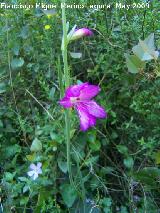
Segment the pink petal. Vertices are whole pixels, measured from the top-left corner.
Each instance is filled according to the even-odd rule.
[[[88,85],[88,82],[84,83],[76,85],[70,86],[70,87],[66,89],[65,96],[68,97],[78,97],[80,94],[80,90],[81,90]]]
[[[92,36],[93,34],[93,33],[90,29],[86,28],[82,28],[81,30],[83,30],[85,36]]]
[[[85,36],[92,36],[93,34],[93,32],[87,28],[82,28],[80,29],[76,29],[71,38],[69,39],[71,40],[75,40],[81,38]]]
[[[77,106],[76,104],[76,109],[78,113],[80,120],[80,128],[82,131],[86,131],[89,127],[94,126],[96,122],[96,118],[93,116],[88,114],[88,113],[84,107],[82,106],[84,105],[79,104]]]
[[[105,108],[103,108],[100,106],[94,101],[90,100],[91,101],[85,101],[82,103],[87,110],[89,114],[97,118],[104,118],[108,115],[107,114],[104,109]]]
[[[89,126],[91,127],[96,125],[96,117],[93,116],[89,114],[89,123],[90,125]]]
[[[87,85],[87,86],[81,89],[79,98],[82,99],[90,99],[97,95],[100,91],[100,87],[99,86],[91,85]]]
[[[65,108],[69,108],[73,106],[73,105],[70,100],[70,98],[65,97],[59,101],[60,105],[61,105]]]

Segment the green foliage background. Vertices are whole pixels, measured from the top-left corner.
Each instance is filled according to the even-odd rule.
[[[76,114],[73,110],[71,121],[72,131],[72,143],[71,150],[72,166],[75,188],[69,185],[66,163],[66,149],[64,131],[64,110],[58,103],[60,96],[60,86],[57,75],[62,71],[63,67],[61,52],[62,24],[60,7],[48,17],[41,9],[24,10],[16,9],[6,10],[0,8],[0,101],[0,171],[1,183],[0,187],[1,207],[1,212],[33,212],[37,213],[80,212],[131,213],[135,212],[146,213],[158,213],[160,209],[160,189],[159,185],[160,171],[159,167],[160,161],[160,61],[147,61],[146,68],[135,74],[128,73],[124,53],[131,53],[132,47],[136,45],[139,39],[144,40],[149,34],[154,33],[156,48],[160,49],[160,15],[159,10],[160,4],[158,0],[152,1],[149,8],[133,9],[115,9],[115,1],[99,1],[91,0],[86,2],[81,0],[77,4],[111,4],[111,8],[95,10],[87,8],[83,9],[67,9],[66,14],[71,28],[75,23],[79,28],[88,27],[93,30],[94,36],[74,42],[69,46],[69,52],[82,52],[81,59],[71,58],[69,53],[69,66],[73,85],[78,80],[100,85],[101,92],[96,99],[100,105],[104,106],[108,114],[108,119],[98,121],[96,127],[84,133],[79,131],[79,122]],[[29,164],[41,161],[43,173],[36,181],[32,181],[27,175]],[[47,4],[52,3],[59,5],[60,1],[43,1]],[[35,4],[35,0],[31,0],[26,3]],[[46,30],[45,25],[51,25],[50,29]],[[16,2],[26,4],[25,0]],[[129,0],[125,3],[132,4],[133,2]],[[71,5],[77,1],[70,1]],[[138,3],[145,1],[134,1]]]

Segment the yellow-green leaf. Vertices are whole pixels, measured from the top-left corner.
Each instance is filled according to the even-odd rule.
[[[141,61],[136,55],[133,55],[125,54],[126,60],[126,64],[129,72],[132,73],[136,74],[137,73],[142,69],[144,69],[145,65],[145,62]]]
[[[137,45],[132,48],[133,52],[140,60],[145,61],[151,60],[153,59],[157,59],[159,54],[158,51],[155,51],[154,39],[154,35],[153,33],[149,35],[144,41],[142,40],[139,41],[138,45]]]
[[[30,150],[33,152],[37,152],[42,150],[42,145],[41,141],[36,138],[35,138],[32,143]]]
[[[160,152],[159,150],[156,154],[155,152],[155,157],[154,155],[155,159],[156,164],[160,164]]]

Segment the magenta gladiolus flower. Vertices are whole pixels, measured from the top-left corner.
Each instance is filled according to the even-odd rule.
[[[95,85],[91,85],[87,82],[88,83],[84,83],[76,85],[70,86],[70,87],[66,89],[64,98],[60,100],[60,104],[65,108],[69,108],[73,107],[77,110],[80,120],[80,127],[82,131],[86,131],[89,127],[95,126],[97,117],[98,118],[106,118],[107,115],[104,109],[97,104],[94,100],[91,100],[93,97],[97,95],[100,91],[100,87]]]
[[[87,28],[83,28],[79,29],[76,29],[73,33],[70,39],[70,41],[75,40],[76,40],[85,36],[92,36],[93,34],[93,32]]]

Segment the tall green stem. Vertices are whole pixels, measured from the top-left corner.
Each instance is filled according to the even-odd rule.
[[[68,43],[67,38],[67,26],[66,22],[65,7],[63,7],[62,10],[62,15],[63,31],[62,48],[62,53],[64,68],[65,88],[69,87],[70,83],[70,78],[68,66],[67,55],[67,47]],[[70,160],[70,113],[68,109],[66,109],[65,112],[65,119],[66,133],[65,131],[66,137],[67,155],[67,167],[69,175],[70,181],[71,183],[72,181],[71,169]],[[65,3],[65,0],[62,0],[62,3]]]

